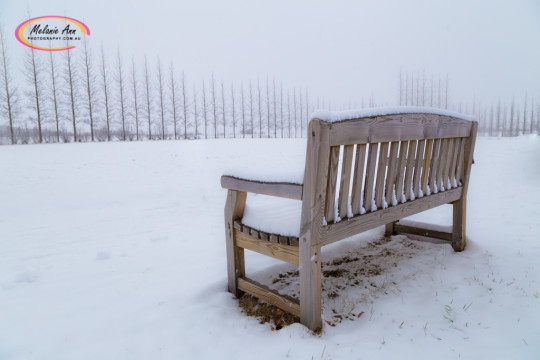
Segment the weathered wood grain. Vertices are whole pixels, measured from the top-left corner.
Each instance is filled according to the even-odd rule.
[[[407,160],[407,153],[409,145],[407,141],[402,141],[400,145],[400,149],[398,165],[398,170],[396,182],[396,198],[398,203],[402,203],[403,188],[405,177],[405,168]]]
[[[404,188],[405,195],[406,200],[412,200],[412,190],[411,192],[412,186],[412,180],[414,171],[414,167],[416,155],[416,150],[418,141],[414,140],[409,142],[408,152],[408,156],[406,168],[405,181],[405,190]]]
[[[330,165],[328,169],[328,183],[326,188],[325,217],[328,223],[335,221],[335,199],[337,183],[339,160],[339,146],[331,147],[330,156]]]
[[[452,239],[452,233],[450,233],[434,230],[416,227],[395,223],[393,227],[394,233],[403,234],[409,234],[423,236],[448,241],[450,242]]]
[[[253,236],[244,233],[238,230],[234,229],[234,234],[236,241],[236,246],[245,249],[260,253],[289,263],[298,266],[299,264],[299,250],[297,246],[287,245],[270,241],[261,240]]]
[[[298,317],[300,317],[300,305],[298,301],[286,295],[280,294],[276,291],[268,288],[268,287],[248,278],[243,277],[238,279],[238,285],[239,289],[273,305],[281,309]]]
[[[298,184],[273,182],[262,182],[237,178],[230,176],[221,176],[221,187],[228,189],[274,196],[287,198],[301,200],[302,198],[302,185]]]
[[[379,144],[375,143],[371,143],[369,146],[367,162],[366,171],[366,176],[364,192],[365,193],[364,206],[367,212],[372,211],[372,205],[374,198],[374,187],[376,172],[375,173],[377,155]]]
[[[242,293],[238,288],[237,283],[238,277],[245,276],[244,250],[237,246],[237,240],[235,236],[235,233],[240,231],[234,228],[234,222],[243,216],[247,195],[245,192],[232,190],[228,190],[226,203],[224,211],[225,219],[226,247],[228,280],[228,290],[237,297],[241,297]]]
[[[435,139],[433,145],[433,150],[430,168],[429,173],[429,183],[430,189],[432,194],[437,192],[436,190],[435,192],[436,186],[436,178],[439,159],[440,151],[440,147],[441,139]]]
[[[390,142],[390,153],[389,157],[387,174],[386,178],[385,187],[385,200],[389,207],[392,203],[392,196],[394,193],[394,189],[397,169],[397,165],[398,157],[397,159],[398,152],[399,142]]]
[[[433,139],[428,139],[427,141],[426,139],[425,152],[423,166],[421,185],[421,188],[424,195],[427,195],[428,176],[430,171],[430,167],[432,155],[433,147]]]
[[[419,197],[420,182],[423,163],[424,150],[425,144],[425,140],[420,140],[418,143],[417,153],[416,157],[415,166],[413,186],[413,192],[415,197]]]
[[[378,162],[376,183],[375,186],[375,203],[378,209],[382,207],[384,196],[385,177],[387,168],[388,158],[388,151],[389,143],[385,142],[381,143]]]
[[[354,176],[352,192],[352,209],[353,215],[360,214],[361,210],[362,202],[362,187],[364,179],[364,174],[366,151],[366,144],[359,144],[356,148],[356,153],[354,169]]]
[[[415,214],[441,205],[453,202],[461,198],[461,187],[429,196],[428,196],[404,203],[396,206],[357,216],[350,219],[324,227],[322,232],[323,246],[363,232]]]
[[[352,179],[352,164],[354,152],[354,145],[348,145],[344,147],[342,167],[340,186],[339,199],[338,203],[339,209],[339,216],[343,219],[347,218],[347,213],[349,197],[349,192],[350,186]]]

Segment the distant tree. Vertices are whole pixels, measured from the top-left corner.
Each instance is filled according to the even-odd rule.
[[[403,80],[402,73],[402,69],[400,66],[399,77],[399,105],[402,106],[403,104]]]
[[[510,128],[508,134],[510,136],[514,136],[514,126],[515,108],[515,102],[513,98],[512,100],[510,112]]]
[[[178,87],[174,74],[174,66],[172,62],[171,63],[169,68],[170,78],[170,82],[169,86],[170,92],[170,98],[172,110],[173,121],[174,139],[178,139],[177,134],[177,122],[178,124],[177,115],[177,94],[178,90],[177,87]]]
[[[120,110],[122,129],[122,140],[125,141],[126,139],[126,130],[125,117],[124,88],[125,79],[124,75],[121,55],[119,47],[117,53],[117,59],[118,69],[117,78],[118,84],[119,96],[118,101],[119,99]]]
[[[207,109],[206,94],[205,83],[203,78],[202,85],[202,91],[203,103],[203,107],[202,112],[203,110],[204,126],[204,130],[205,138],[206,140],[208,138],[207,133]]]
[[[134,109],[135,121],[136,135],[136,139],[139,140],[139,106],[137,88],[138,84],[137,82],[136,69],[134,57],[132,57],[132,77],[133,99]]]
[[[195,84],[193,87],[193,103],[194,121],[194,125],[195,139],[198,139],[198,124],[197,99],[197,94]]]
[[[493,136],[493,131],[494,113],[493,106],[490,106],[490,120],[489,131],[489,135],[490,137]]]
[[[280,129],[281,127],[281,138],[285,137],[284,136],[284,132],[283,113],[283,87],[281,82],[280,84],[280,120],[281,124]]]
[[[278,137],[277,136],[277,124],[276,105],[276,92],[275,79],[273,79],[273,109],[274,127],[274,138]]]
[[[91,64],[91,54],[88,46],[86,37],[83,37],[84,49],[84,62],[86,77],[86,84],[88,107],[88,111],[90,126],[90,131],[91,141],[94,142],[94,120],[93,111],[92,107],[95,100],[95,95],[94,97],[95,89],[95,79],[92,65]]]
[[[449,77],[447,72],[446,76],[445,87],[445,109],[448,109],[449,103]]]
[[[250,117],[251,127],[251,131],[252,139],[254,136],[254,125],[253,106],[253,97],[252,84],[250,79],[249,88],[250,106]]]
[[[102,44],[101,48],[102,66],[101,68],[103,81],[103,89],[105,105],[106,124],[107,132],[107,140],[111,142],[110,114],[109,107],[108,81],[107,78],[108,70],[106,66],[104,51]]]
[[[422,98],[421,105],[424,106],[425,106],[425,99],[426,81],[426,75],[425,70],[424,68],[422,75]]]
[[[522,132],[522,134],[525,134],[526,132],[527,113],[527,93],[525,93],[524,101],[523,114]]]
[[[187,92],[186,93],[185,83],[185,76],[183,71],[182,73],[182,85],[181,83],[182,90],[183,110],[183,115],[184,135],[184,139],[187,139],[187,135],[188,115]]]
[[[259,78],[257,82],[258,90],[258,103],[259,121],[259,137],[262,138],[262,114],[261,95],[261,90]]]
[[[56,130],[56,141],[60,143],[59,113],[57,84],[58,80],[57,75],[55,71],[56,65],[55,67],[54,57],[56,52],[52,51],[49,51],[50,76],[51,83],[50,95],[51,93],[51,100],[53,104],[54,110]]]
[[[235,104],[235,96],[234,85],[235,84],[231,83],[231,106],[232,116],[233,134],[233,138],[236,138],[236,123]]]
[[[530,113],[531,111],[530,120],[531,118],[530,123],[529,133],[531,134],[534,132],[535,112],[534,114],[535,106],[534,97],[532,97],[531,102],[531,108]]]
[[[166,136],[165,115],[164,91],[163,87],[164,79],[164,78],[162,70],[160,58],[158,56],[157,63],[157,71],[159,90],[160,111],[161,115],[161,140],[165,140]]]
[[[293,99],[294,107],[293,105],[294,121],[294,136],[296,139],[297,135],[297,109],[296,92],[296,88],[294,88],[293,91]]]
[[[215,85],[214,75],[212,73],[211,80],[211,92],[212,98],[213,116],[214,134],[214,138],[217,138],[217,112],[216,110],[217,106],[216,102]]]
[[[267,115],[267,137],[270,138],[270,130],[271,132],[270,119],[271,116],[270,111],[270,96],[269,91],[270,93],[269,85],[269,81],[267,76],[266,81],[266,95]]]
[[[302,91],[300,88],[299,93],[299,107],[300,113],[299,117],[300,123],[300,137],[303,137],[303,104],[302,95]]]
[[[2,70],[0,78],[4,92],[0,92],[0,100],[1,102],[0,113],[7,116],[9,120],[9,124],[11,144],[15,144],[14,125],[16,108],[17,98],[17,88],[13,86],[6,46],[6,42],[4,36],[3,28],[0,24],[0,42],[1,48]]]
[[[407,72],[406,76],[405,85],[405,105],[408,106],[409,104],[409,100],[408,102],[409,96],[408,97],[409,80],[409,75]]]
[[[290,90],[287,90],[287,106],[288,130],[288,136],[290,139],[291,135],[291,117],[290,100]]]
[[[75,143],[78,140],[77,131],[77,102],[76,104],[77,94],[76,94],[78,82],[77,81],[76,71],[72,62],[72,57],[71,50],[66,50],[66,61],[65,66],[66,64],[65,72],[66,70],[65,79],[68,86],[67,92],[68,90],[69,103],[71,106],[71,113],[73,128],[73,139]],[[69,46],[69,40],[67,40],[65,45]]]
[[[243,84],[241,81],[241,102],[242,120],[242,137],[245,138],[245,108],[244,89]]]
[[[432,73],[430,83],[430,107],[433,107],[433,101],[434,83],[434,76]]]
[[[148,139],[152,141],[152,131],[151,110],[152,110],[151,105],[150,96],[151,98],[151,91],[150,78],[148,68],[148,62],[147,57],[145,54],[144,61],[144,75],[146,94],[146,105],[148,125]]]
[[[34,48],[33,47],[29,49],[26,49],[27,55],[25,66],[25,73],[30,85],[28,89],[32,88],[27,93],[27,98],[29,102],[29,107],[36,112],[36,118],[39,143],[43,143],[42,126],[42,113],[41,109],[42,105],[43,84],[42,79],[42,63],[38,57]]]
[[[225,99],[224,83],[225,82],[221,81],[221,94],[222,100],[221,98],[222,112],[223,130],[224,131],[223,138],[226,138],[226,113],[225,106],[226,108]]]
[[[497,106],[497,110],[496,121],[497,119],[496,128],[496,136],[499,136],[500,127],[501,123],[501,104],[500,99]]]

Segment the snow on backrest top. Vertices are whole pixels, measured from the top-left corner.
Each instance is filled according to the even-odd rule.
[[[388,107],[368,108],[355,110],[337,111],[318,110],[312,113],[311,119],[319,119],[323,121],[331,123],[361,118],[377,116],[391,115],[412,113],[417,114],[432,114],[448,116],[462,119],[470,121],[476,121],[475,117],[470,115],[466,115],[442,109],[426,107],[403,106],[401,107]]]

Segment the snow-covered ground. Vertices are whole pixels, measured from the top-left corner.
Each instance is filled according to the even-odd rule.
[[[276,332],[243,314],[233,296],[227,292],[223,214],[225,191],[220,188],[219,175],[235,164],[276,168],[289,154],[304,157],[304,140],[235,140],[0,146],[0,359],[275,359],[288,357],[302,359],[489,359],[539,359],[540,351],[540,136],[514,138],[478,140],[468,199],[468,247],[464,253],[454,253],[449,245],[426,243],[395,235],[390,241],[381,240],[382,228],[324,248],[323,261],[340,258],[344,261],[325,264],[323,303],[324,332],[316,336],[298,323]],[[247,274],[268,285],[278,278],[273,286],[292,295],[297,289],[292,266],[246,251]],[[449,225],[451,221],[451,207],[447,206],[416,216],[414,220]]]

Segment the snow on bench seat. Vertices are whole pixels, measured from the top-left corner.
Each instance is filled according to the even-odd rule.
[[[298,237],[299,235],[302,202],[298,200],[255,194],[248,194],[242,222],[243,224],[255,229],[274,234],[285,236]]]

